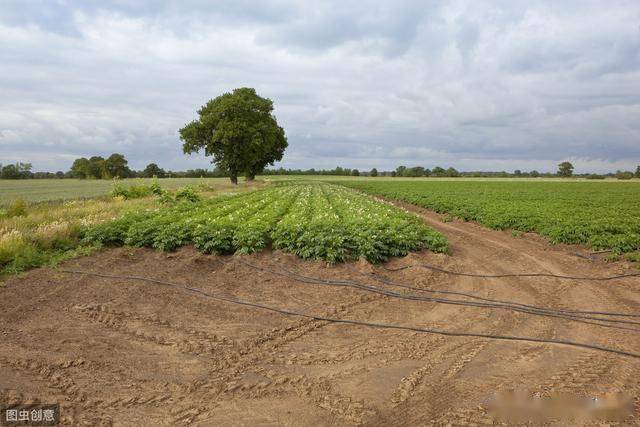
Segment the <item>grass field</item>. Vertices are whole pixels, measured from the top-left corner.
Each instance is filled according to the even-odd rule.
[[[0,206],[5,206],[17,198],[21,198],[28,202],[35,202],[68,200],[86,198],[93,198],[107,195],[114,185],[114,181],[110,180],[53,179],[44,179],[38,180],[31,179],[27,180],[0,180]],[[196,186],[203,183],[209,186],[221,186],[229,184],[229,178],[164,178],[158,180],[163,188],[172,189],[191,185]],[[120,179],[118,183],[125,186],[148,184],[154,180],[152,178]]]
[[[339,183],[368,193],[404,201],[469,221],[475,221],[494,229],[510,229],[520,232],[536,232],[556,243],[585,244],[595,249],[611,249],[617,252],[630,252],[640,249],[640,186],[638,182],[539,181],[533,182],[497,181],[398,181],[344,180]]]

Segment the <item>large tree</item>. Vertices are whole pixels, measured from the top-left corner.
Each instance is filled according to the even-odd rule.
[[[78,178],[83,179],[87,178],[91,176],[91,172],[90,163],[87,158],[82,157],[75,160],[72,165],[70,171],[73,178]]]
[[[248,180],[252,180],[264,167],[282,159],[284,151],[288,145],[284,130],[279,126],[273,114],[273,102],[269,99],[258,96],[253,88],[239,88],[230,93],[226,93],[211,100],[198,111],[199,118],[186,125],[180,132],[184,153],[199,152],[202,148],[206,156],[213,156],[213,162],[228,173],[232,182],[237,183],[238,174],[244,173]]]
[[[8,164],[3,167],[0,163],[0,179],[22,179],[33,178],[34,175],[31,171],[32,167],[32,163],[25,163],[19,162],[15,164]]]
[[[93,156],[89,158],[89,173],[88,178],[93,178],[97,179],[108,178],[107,173],[105,167],[105,159],[101,156]]]
[[[122,154],[114,153],[105,160],[104,161],[104,169],[108,177],[113,178],[117,177],[120,178],[125,178],[131,176],[131,171],[128,167],[128,162]]]
[[[164,178],[166,174],[167,173],[156,164],[155,163],[151,163],[146,166],[146,168],[142,171],[142,175],[143,177],[152,178],[150,177]]]
[[[571,177],[573,174],[574,166],[569,162],[566,161],[561,163],[558,166],[558,173],[557,171],[558,176],[563,177]]]

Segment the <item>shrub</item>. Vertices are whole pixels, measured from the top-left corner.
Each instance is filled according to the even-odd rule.
[[[629,171],[617,171],[615,177],[620,180],[629,180],[633,178],[633,173]]]
[[[161,203],[167,205],[173,204],[176,201],[174,197],[170,192],[166,191],[165,191],[159,196],[158,201]]]
[[[201,200],[200,196],[197,193],[192,187],[187,186],[177,191],[175,195],[175,199],[181,201],[196,202]]]
[[[116,181],[110,193],[109,193],[112,198],[121,197],[127,200],[150,196],[156,194],[162,194],[163,190],[157,182],[147,185],[142,184],[138,185],[124,186]]]

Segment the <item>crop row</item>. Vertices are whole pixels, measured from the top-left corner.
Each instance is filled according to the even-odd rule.
[[[427,181],[343,181],[344,185],[355,188],[370,194],[401,200],[442,213],[447,213],[467,221],[475,221],[494,229],[509,229],[524,232],[537,232],[555,243],[582,244],[597,249],[611,249],[617,252],[628,252],[640,249],[640,185],[636,183],[547,182]]]
[[[428,249],[438,252],[447,252],[447,242],[443,236],[427,227],[416,216],[343,187],[326,184],[291,183],[241,195],[213,198],[195,202],[185,202],[175,205],[126,215],[121,218],[90,227],[85,231],[85,239],[90,242],[97,242],[107,245],[123,245],[171,250],[191,244],[206,253],[249,253],[259,251],[269,246],[296,254],[305,259],[322,259],[334,262],[360,258],[364,258],[372,262],[380,262],[392,256],[404,255],[413,250]]]

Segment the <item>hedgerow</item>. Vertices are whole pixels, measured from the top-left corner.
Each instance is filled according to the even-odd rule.
[[[270,246],[294,253],[305,259],[321,259],[333,262],[364,258],[372,262],[384,261],[392,256],[406,255],[409,251],[427,249],[438,252],[446,252],[448,248],[446,240],[442,235],[432,230],[412,214],[342,187],[326,184],[289,183],[264,190],[233,196],[180,203],[140,214],[132,214],[88,229],[85,236],[86,241],[112,245],[146,246],[164,250],[173,250],[181,246],[192,244],[202,252],[223,254],[256,252]]]

